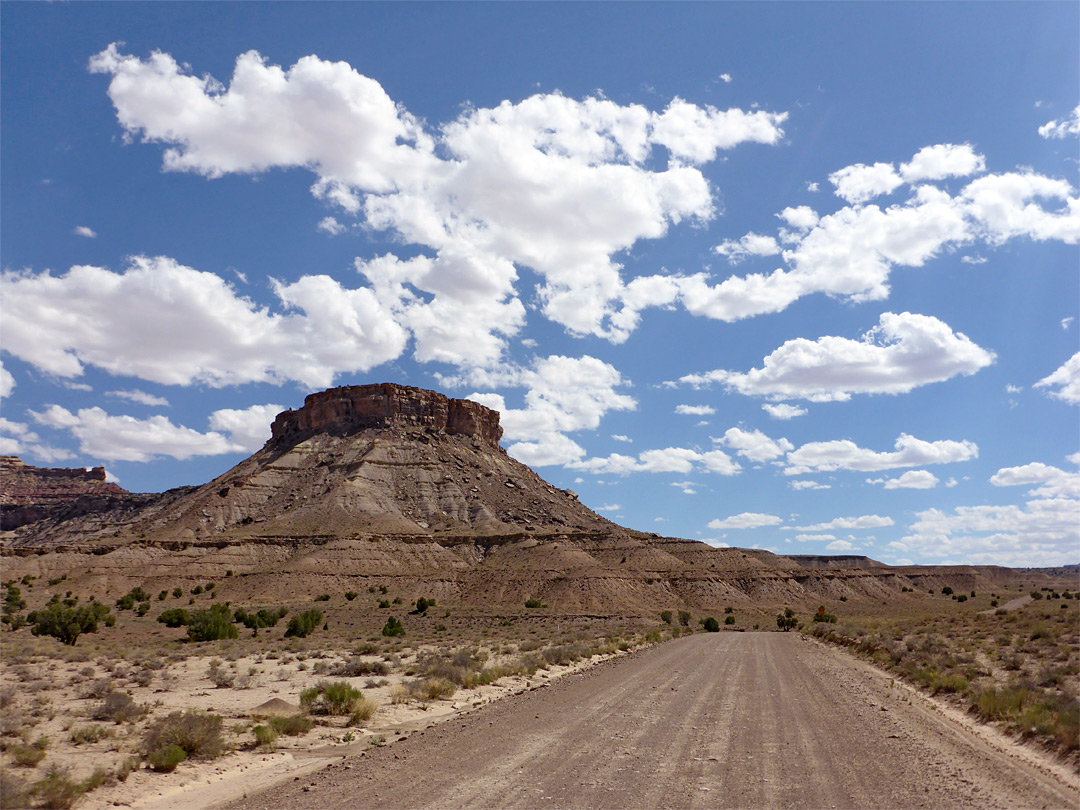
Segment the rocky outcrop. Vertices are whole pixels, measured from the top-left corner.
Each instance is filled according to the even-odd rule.
[[[115,484],[107,481],[105,467],[83,468],[40,468],[26,464],[16,456],[0,456],[0,529],[11,529],[36,521],[67,509],[73,502],[84,500],[89,496],[113,496],[128,495],[127,491]]]
[[[317,432],[348,434],[364,430],[395,427],[476,438],[490,447],[498,448],[502,433],[497,412],[471,401],[449,398],[437,392],[389,383],[339,387],[306,396],[302,409],[285,411],[278,415],[272,426],[272,441],[281,442],[300,439]]]

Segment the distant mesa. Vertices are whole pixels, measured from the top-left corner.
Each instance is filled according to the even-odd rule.
[[[398,427],[474,437],[494,448],[498,448],[502,433],[498,412],[470,400],[452,399],[438,392],[390,383],[337,387],[307,396],[303,407],[298,410],[288,410],[279,414],[272,425],[272,441],[280,442],[320,432],[355,433],[363,430]]]
[[[41,519],[70,503],[91,495],[127,495],[127,491],[116,484],[107,481],[105,467],[81,468],[42,468],[28,465],[16,456],[0,456],[0,530],[12,529]]]

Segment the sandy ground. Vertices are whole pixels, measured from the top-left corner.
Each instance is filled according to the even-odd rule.
[[[332,718],[329,725],[318,725],[303,737],[278,736],[274,751],[238,749],[211,762],[184,761],[171,775],[139,769],[122,783],[97,789],[80,801],[78,810],[101,810],[112,807],[129,807],[138,810],[193,810],[240,799],[248,793],[316,771],[377,746],[394,743],[418,731],[512,695],[529,691],[624,652],[568,666],[554,666],[529,678],[507,676],[495,684],[460,690],[449,699],[424,703],[392,704],[389,691],[404,679],[402,674],[329,680],[347,680],[380,706],[375,716],[362,727],[345,727],[344,719]],[[229,672],[242,675],[254,671],[246,688],[215,688],[206,675],[212,657],[195,657],[169,665],[166,677],[144,688],[126,688],[138,703],[152,705],[154,717],[193,707],[225,716],[225,725],[236,740],[252,743],[250,729],[262,715],[257,708],[274,698],[297,706],[300,691],[327,677],[313,672],[318,661],[334,662],[338,658],[332,654],[323,659],[284,662],[257,656],[219,664]],[[77,774],[88,773],[87,759],[109,762],[108,752],[117,763],[130,755],[122,741],[114,738],[73,750],[51,752],[49,761],[72,767]],[[100,700],[80,700],[76,697],[89,679],[74,676],[71,685],[56,700],[88,705],[71,707],[82,713]],[[59,717],[35,730],[35,734],[53,732],[53,739],[65,737],[58,724],[72,722]],[[364,685],[373,680],[385,684],[374,689]],[[65,665],[73,671],[84,665]]]
[[[298,808],[592,808],[974,808],[1080,807],[1080,781],[1073,773],[942,706],[845,653],[793,634],[767,633],[701,634],[664,644],[559,680],[550,686],[489,705],[386,746],[353,753],[257,794],[262,780],[252,777],[248,798],[229,804],[231,810]]]

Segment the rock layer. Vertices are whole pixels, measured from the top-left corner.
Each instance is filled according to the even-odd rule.
[[[307,396],[303,407],[297,411],[289,410],[278,415],[272,426],[272,441],[282,442],[319,432],[346,434],[374,429],[400,427],[421,428],[430,432],[473,437],[498,450],[502,433],[497,412],[471,401],[449,398],[437,392],[389,383],[369,385],[337,387]]]
[[[127,491],[115,484],[107,481],[105,467],[83,468],[40,468],[26,464],[16,456],[0,456],[0,529],[11,529],[45,518],[67,508],[69,504],[89,496],[127,495]]]

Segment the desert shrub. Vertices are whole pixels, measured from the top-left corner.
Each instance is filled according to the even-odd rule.
[[[736,621],[735,617],[731,615],[725,617],[725,625],[735,625]]]
[[[367,698],[362,697],[353,704],[349,719],[349,725],[359,725],[371,719],[377,711],[377,704],[373,701]]]
[[[347,601],[353,601],[359,594],[354,591],[347,591],[344,595]]]
[[[429,606],[434,605],[434,600],[429,601],[426,597],[419,597],[416,601],[416,613],[421,614],[425,613]]]
[[[672,624],[673,619],[673,615],[672,611],[668,610],[663,610],[660,615],[661,620],[666,624]]]
[[[167,627],[174,628],[189,624],[190,617],[189,613],[185,609],[179,608],[173,608],[164,611],[159,616],[157,621],[166,625]]]
[[[70,772],[66,769],[53,765],[42,779],[30,786],[29,792],[36,800],[39,806],[51,810],[68,810],[86,791],[85,786],[71,778]]]
[[[209,665],[207,672],[208,679],[218,688],[230,688],[234,686],[235,676],[223,668],[215,661]]]
[[[457,686],[449,680],[442,678],[426,678],[410,684],[410,690],[425,699],[430,700],[437,700],[449,698],[456,692]]]
[[[337,677],[355,677],[371,675],[383,676],[389,674],[389,667],[383,661],[366,661],[360,658],[354,658],[349,661],[341,663],[327,671],[329,675]]]
[[[203,587],[200,585],[196,585],[191,592],[194,595],[199,595],[203,593]]]
[[[968,597],[967,596],[963,594],[959,594],[959,595],[954,596],[954,599],[958,602],[962,602],[960,603],[967,601]]]
[[[679,624],[684,627],[688,627],[691,619],[691,614],[687,611],[679,611]]]
[[[132,589],[129,593],[136,602],[140,602],[149,601],[151,597],[141,586],[139,586]]]
[[[819,606],[819,607],[813,618],[813,621],[827,623],[836,623],[838,618],[834,615],[826,612],[824,606]]]
[[[268,719],[267,723],[276,733],[288,736],[299,736],[309,732],[313,725],[313,721],[302,713],[289,716],[275,716]]]
[[[392,637],[400,637],[407,634],[400,620],[393,616],[390,616],[381,631],[383,636]]]
[[[1043,599],[1043,595],[1039,590],[1034,590],[1030,592],[1031,599],[1035,600],[1039,600]]]
[[[330,600],[330,594],[322,594],[316,597],[315,597],[314,601],[319,602],[325,602]]]
[[[315,686],[303,691],[300,696],[301,707],[312,714],[327,714],[333,716],[339,716],[352,713],[356,705],[363,697],[361,692],[353,687],[346,681],[334,681],[322,680]]]
[[[262,725],[258,725],[252,728],[252,732],[255,738],[255,745],[273,750],[274,743],[279,733],[272,726]]]
[[[525,607],[531,609],[541,608],[545,607],[540,599],[530,599],[525,601]]]
[[[194,611],[190,616],[188,624],[188,637],[195,642],[203,642],[224,639],[234,639],[238,637],[238,631],[232,622],[229,607],[223,604],[214,604],[209,609]]]
[[[954,592],[953,588],[949,586],[944,586],[941,590],[942,595],[949,595],[951,596]]]
[[[391,606],[389,600],[379,600],[378,605],[379,609],[387,609]]]
[[[0,769],[0,807],[11,808],[21,808],[29,806],[30,796],[27,784],[12,773],[11,769]]]
[[[316,609],[311,609],[290,619],[285,633],[285,637],[295,637],[302,638],[307,636],[316,629],[322,620],[322,612]]]
[[[709,616],[702,621],[703,627],[706,632],[719,632],[720,628],[718,621],[715,617]]]
[[[98,724],[90,724],[90,725],[73,728],[71,732],[71,739],[74,745],[80,745],[90,743],[96,743],[103,739],[113,736],[113,732],[105,727]]]
[[[179,598],[183,596],[183,589],[179,587],[175,587],[172,591],[172,596],[175,598]]]
[[[726,606],[724,610],[725,615],[728,615],[733,613],[733,607],[729,606]]]
[[[786,608],[784,612],[777,615],[776,620],[777,625],[782,631],[786,632],[794,628],[798,625],[798,620],[791,608]]]
[[[142,749],[147,756],[171,746],[179,747],[186,756],[201,759],[214,759],[222,753],[224,746],[222,735],[222,717],[190,709],[184,712],[176,711],[151,723],[144,733],[142,743]]]
[[[106,695],[103,701],[93,714],[93,720],[110,720],[116,723],[133,722],[139,720],[147,714],[147,708],[138,705],[131,696],[124,692],[112,691]]]
[[[56,638],[66,645],[74,646],[82,633],[97,633],[99,623],[111,613],[108,607],[96,602],[86,606],[74,607],[54,601],[41,610],[30,613],[27,618],[29,623],[33,624],[32,632],[35,636],[46,635]]]
[[[129,594],[121,597],[116,600],[115,605],[118,610],[130,610],[134,608],[135,602],[134,598]]]
[[[272,627],[288,613],[283,606],[276,610],[260,609],[254,613],[249,613],[243,608],[238,608],[233,615],[234,621],[239,622],[249,629],[255,630]]]
[[[45,758],[45,746],[23,744],[14,746],[9,750],[12,756],[15,764],[21,767],[35,767]]]
[[[171,772],[182,762],[187,759],[187,753],[179,746],[175,744],[169,744],[147,753],[147,762],[154,771],[166,773]]]
[[[157,597],[158,601],[166,601],[168,594],[168,590],[161,590]]]

